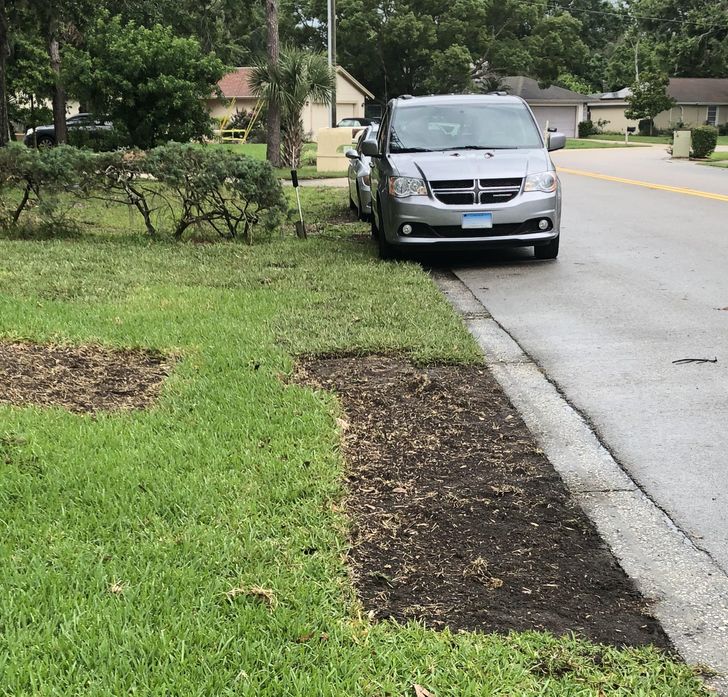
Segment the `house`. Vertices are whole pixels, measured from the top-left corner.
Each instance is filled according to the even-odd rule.
[[[530,106],[542,130],[548,128],[555,128],[568,137],[576,137],[578,133],[578,123],[586,119],[586,105],[589,99],[586,95],[580,94],[564,88],[553,86],[546,88],[541,88],[536,80],[522,76],[509,76],[502,81],[510,94],[522,97]]]
[[[258,99],[252,94],[249,81],[252,67],[240,67],[222,78],[218,84],[224,98],[215,96],[208,99],[207,106],[213,118],[220,119],[232,117],[238,111],[253,111]],[[363,116],[366,99],[373,99],[374,95],[341,66],[336,67],[336,110],[337,120],[348,117]],[[303,123],[304,133],[315,141],[317,131],[329,125],[330,106],[307,102],[301,115]]]
[[[707,124],[718,126],[728,123],[728,78],[670,78],[667,92],[676,102],[675,106],[657,115],[654,120],[655,128],[669,130],[679,125],[692,126]],[[625,88],[620,91],[593,95],[588,104],[588,108],[591,120],[596,124],[600,121],[607,121],[602,130],[620,132],[624,132],[627,126],[637,126],[639,122],[625,118],[624,111],[628,106],[626,99],[631,93],[630,88]]]

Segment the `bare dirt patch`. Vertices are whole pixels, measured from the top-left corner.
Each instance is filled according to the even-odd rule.
[[[671,646],[659,623],[647,613],[646,604],[583,512],[570,499],[566,488],[493,378],[484,367],[433,366],[420,369],[401,359],[372,357],[310,360],[299,366],[302,382],[338,393],[345,411],[344,446],[348,469],[348,510],[354,522],[350,558],[361,602],[379,618],[418,619],[430,627],[505,632],[512,630],[547,630],[557,634],[573,632],[595,641],[619,645],[653,644],[665,648]]]
[[[92,346],[41,345],[22,342],[0,342],[0,402],[19,406],[32,405],[62,407],[77,413],[146,408],[156,397],[162,383],[171,370],[171,359],[156,352],[140,350],[118,350]]]

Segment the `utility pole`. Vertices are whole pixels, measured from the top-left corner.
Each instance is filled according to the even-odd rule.
[[[281,147],[281,104],[274,99],[268,99],[268,106],[266,126],[267,160],[274,167],[280,167],[281,161],[280,151]],[[268,68],[269,72],[277,70],[279,61],[278,0],[266,0],[267,53]]]
[[[334,74],[334,85],[331,95],[330,118],[330,127],[335,127],[337,122],[336,109],[336,80],[337,76],[336,67],[336,5],[335,0],[328,0],[328,63],[330,68]]]

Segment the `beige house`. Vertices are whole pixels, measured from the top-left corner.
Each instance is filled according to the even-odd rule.
[[[728,78],[670,78],[667,92],[676,102],[675,106],[657,115],[654,120],[657,129],[671,129],[681,123],[687,126],[695,126],[707,124],[718,126],[728,123]],[[623,133],[628,126],[637,127],[638,121],[626,119],[624,112],[628,105],[626,98],[630,93],[629,87],[616,92],[593,95],[588,104],[588,109],[591,120],[596,124],[600,121],[607,121],[600,129],[609,132],[618,132]]]
[[[208,99],[207,106],[213,118],[218,119],[231,118],[238,111],[254,111],[258,100],[250,90],[249,77],[252,69],[248,67],[241,67],[223,77],[218,84],[224,98],[214,97]],[[337,120],[349,117],[363,117],[366,98],[373,99],[374,95],[339,65],[336,70],[336,108]],[[307,102],[301,115],[306,136],[314,140],[319,129],[329,126],[329,106]]]
[[[578,122],[585,120],[587,96],[556,86],[542,88],[535,79],[523,76],[510,76],[503,79],[503,83],[509,94],[522,97],[529,105],[541,129],[545,131],[547,127],[556,129],[570,138],[576,137],[578,133]]]

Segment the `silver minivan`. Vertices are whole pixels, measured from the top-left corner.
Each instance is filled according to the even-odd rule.
[[[528,105],[519,96],[493,95],[447,95],[420,97],[403,96],[389,101],[376,140],[368,139],[362,143],[362,154],[371,157],[372,235],[377,240],[380,258],[391,258],[408,249],[474,249],[533,246],[538,259],[554,259],[558,256],[561,207],[560,184],[548,151],[565,147],[565,135],[551,132],[546,142]]]

